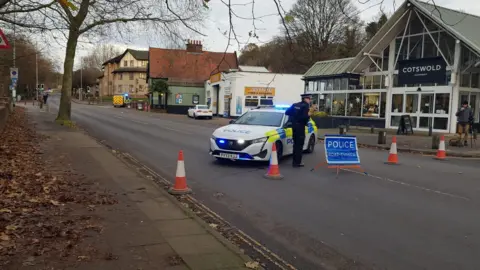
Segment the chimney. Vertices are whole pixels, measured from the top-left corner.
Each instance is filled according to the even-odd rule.
[[[197,40],[188,40],[187,45],[186,43],[186,48],[187,52],[198,53],[202,53],[203,49],[203,47],[201,43],[201,41]]]

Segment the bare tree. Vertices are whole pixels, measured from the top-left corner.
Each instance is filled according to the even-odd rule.
[[[83,61],[84,65],[83,66],[87,68],[94,68],[100,70],[102,69],[102,65],[107,61],[121,54],[122,52],[121,50],[112,45],[108,44],[102,44],[102,45],[95,47],[87,56],[83,57]]]
[[[57,35],[61,33],[66,40],[66,50],[64,64],[64,71],[61,100],[57,120],[61,122],[70,121],[71,113],[71,99],[72,77],[76,49],[81,37],[92,41],[95,37],[126,33],[131,34],[140,28],[147,29],[154,29],[156,34],[164,35],[173,38],[181,39],[181,31],[187,29],[201,34],[195,27],[201,26],[203,6],[203,1],[195,0],[82,0],[75,1],[63,0],[56,1],[40,0],[13,0],[0,10],[0,21],[13,24],[26,30],[35,31],[42,33],[48,31]]]

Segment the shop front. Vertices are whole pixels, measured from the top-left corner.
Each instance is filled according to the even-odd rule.
[[[318,62],[304,75],[305,91],[314,94],[314,102],[318,103],[320,110],[325,111],[336,125],[348,123],[352,125],[385,127],[397,130],[401,123],[402,116],[409,116],[414,130],[450,133],[456,132],[456,113],[463,101],[468,101],[474,113],[475,123],[479,122],[480,91],[479,87],[480,59],[480,42],[476,42],[462,30],[466,29],[463,24],[480,23],[480,18],[468,14],[454,13],[444,8],[413,0],[408,0],[399,8],[356,57]],[[445,24],[441,16],[459,20],[458,25],[453,26]],[[359,77],[357,85],[351,79],[355,73]]]
[[[284,74],[276,74],[268,72],[253,72],[233,71],[231,72],[220,73],[214,75],[205,83],[207,104],[209,104],[215,115],[223,117],[238,117],[247,111],[263,105],[291,104],[300,100],[300,96],[303,92],[303,82],[300,75]]]

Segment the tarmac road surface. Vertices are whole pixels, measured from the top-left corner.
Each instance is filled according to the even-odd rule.
[[[479,160],[451,159],[447,161],[438,161],[426,156],[399,154],[400,165],[384,165],[388,152],[361,148],[360,153],[363,168],[367,174],[356,171],[341,171],[337,180],[335,171],[322,167],[313,172],[309,170],[324,160],[323,144],[318,144],[314,154],[304,156],[305,168],[291,168],[291,158],[281,161],[280,170],[285,177],[282,181],[270,181],[263,178],[268,164],[218,162],[208,155],[208,141],[213,131],[219,125],[207,120],[195,120],[182,116],[137,112],[133,110],[77,104],[73,104],[73,119],[90,133],[113,147],[127,152],[168,179],[174,179],[178,150],[184,150],[187,179],[197,199],[299,269],[360,269],[351,262],[361,262],[366,268],[381,269],[480,269],[480,203],[480,176]],[[53,112],[59,101],[58,96],[52,96],[49,101]]]

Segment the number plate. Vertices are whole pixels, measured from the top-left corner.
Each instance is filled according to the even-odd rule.
[[[219,156],[223,158],[234,159],[238,159],[239,157],[239,155],[237,154],[224,153],[220,153]]]
[[[204,113],[208,113],[210,111],[203,111]]]

